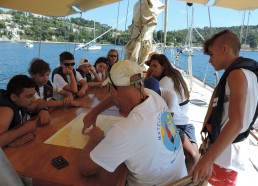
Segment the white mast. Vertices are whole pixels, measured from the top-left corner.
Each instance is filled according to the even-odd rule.
[[[96,36],[95,33],[95,20],[94,22],[94,40]]]
[[[167,32],[167,25],[168,11],[168,0],[165,0],[165,9],[164,24],[164,40],[163,49],[163,53],[165,53],[166,44]]]

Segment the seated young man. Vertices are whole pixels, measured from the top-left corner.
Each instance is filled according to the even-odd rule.
[[[83,97],[85,94],[86,89],[87,91],[88,86],[87,82],[83,79],[79,72],[76,71],[73,67],[75,64],[74,60],[74,56],[69,52],[64,52],[60,54],[60,66],[54,69],[52,73],[52,80],[55,84],[63,89],[72,93],[76,96],[79,97]]]
[[[114,105],[120,109],[124,113],[128,113],[128,115],[117,123],[109,130],[105,136],[103,132],[100,128],[95,126],[86,134],[89,138],[88,142],[81,153],[79,161],[79,170],[82,175],[96,175],[104,169],[109,172],[113,172],[120,164],[124,163],[129,170],[129,174],[127,178],[127,185],[131,186],[140,185],[167,185],[174,181],[187,175],[182,145],[179,135],[173,123],[171,114],[162,98],[152,90],[145,89],[142,83],[143,77],[143,73],[140,66],[134,62],[126,60],[114,64],[110,70],[110,74],[107,80],[110,95],[106,98],[90,112],[84,118],[84,126],[82,133],[90,126],[96,124],[97,115],[106,109]]]
[[[5,146],[9,144],[18,138],[26,134],[27,133],[32,132],[36,130],[37,125],[45,125],[50,123],[50,116],[48,111],[43,104],[38,104],[34,107],[31,106],[35,103],[35,84],[28,76],[24,75],[15,75],[9,82],[7,86],[7,90],[0,90],[0,145],[1,147]],[[29,120],[28,111],[31,112],[38,113],[34,120]]]
[[[30,75],[32,79],[36,84],[36,92],[35,96],[37,100],[37,102],[40,102],[49,107],[68,106],[66,105],[75,106],[80,106],[83,104],[73,99],[73,97],[72,93],[62,89],[53,83],[49,81],[50,68],[48,63],[41,59],[33,59],[28,70]],[[55,99],[60,95],[64,98],[60,100]]]

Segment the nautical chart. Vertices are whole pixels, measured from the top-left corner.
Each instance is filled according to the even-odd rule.
[[[81,133],[81,131],[83,127],[83,119],[86,113],[82,113],[75,118],[52,136],[43,143],[49,144],[62,146],[76,148],[83,149],[83,148],[86,144],[88,140],[88,136]],[[113,124],[122,119],[122,117],[109,116],[103,115],[99,115],[97,119],[97,126],[101,128],[104,131],[105,135],[107,131],[111,128]],[[89,130],[93,127],[90,127],[90,128],[86,130]]]

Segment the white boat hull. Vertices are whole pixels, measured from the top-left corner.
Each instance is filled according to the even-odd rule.
[[[101,50],[101,46],[99,45],[95,45],[87,47],[86,46],[86,50]]]
[[[27,48],[33,48],[34,44],[32,43],[26,43],[25,46]]]

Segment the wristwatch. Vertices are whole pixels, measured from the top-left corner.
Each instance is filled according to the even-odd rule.
[[[43,106],[40,110],[44,110],[48,111],[48,107],[47,106]]]

